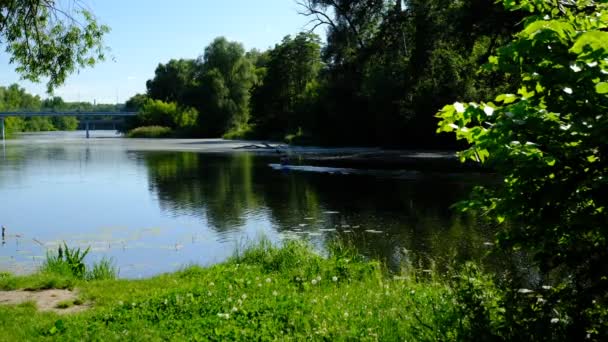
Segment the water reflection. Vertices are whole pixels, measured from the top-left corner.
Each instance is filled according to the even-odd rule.
[[[207,220],[209,227],[219,233],[243,226],[248,218],[255,215],[268,216],[272,228],[287,238],[299,236],[321,244],[336,236],[350,240],[363,254],[385,259],[395,267],[406,259],[427,265],[430,260],[443,264],[449,260],[480,259],[485,253],[484,243],[491,239],[492,232],[478,225],[473,218],[456,216],[449,206],[465,196],[471,187],[470,177],[422,177],[412,180],[353,175],[343,175],[277,170],[269,167],[274,158],[257,157],[247,154],[223,155],[184,153],[153,153],[140,156],[148,171],[151,191],[158,196],[162,209],[174,215],[192,215]]]
[[[6,145],[6,159],[0,163],[0,224],[7,227],[6,238],[0,248],[0,269],[26,273],[39,265],[48,249],[55,249],[63,240],[74,246],[92,246],[92,260],[107,256],[114,258],[124,277],[148,276],[170,271],[189,263],[207,264],[224,260],[242,242],[263,234],[275,241],[286,239],[307,239],[320,249],[336,237],[350,241],[361,253],[386,260],[393,269],[407,262],[429,268],[431,260],[442,267],[465,260],[482,258],[488,248],[483,244],[492,239],[493,231],[477,224],[474,217],[458,217],[448,207],[464,196],[480,179],[479,175],[411,174],[406,178],[390,173],[366,173],[362,175],[285,170],[269,167],[277,159],[246,154],[207,154],[176,152],[145,152],[121,139],[104,139],[100,141],[53,141],[41,144],[26,140],[22,143]]]

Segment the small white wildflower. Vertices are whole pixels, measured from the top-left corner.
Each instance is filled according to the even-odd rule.
[[[266,283],[271,283],[272,281],[272,279],[270,278],[266,278],[265,282],[266,280]]]
[[[230,283],[229,288],[231,291],[233,288],[233,287]]]
[[[543,19],[546,20],[550,20],[550,16],[548,14],[544,16]]]
[[[349,317],[349,313],[347,312],[345,312],[344,315],[345,318],[348,318]]]
[[[212,296],[212,292],[210,291],[208,291],[207,294],[210,298]]]
[[[465,108],[463,104],[459,102],[455,102],[454,105],[454,107],[458,113],[463,113],[465,110]]]
[[[568,94],[572,94],[573,92],[572,88],[568,87],[565,87],[563,90],[564,92]]]
[[[262,287],[262,284],[260,283],[257,284],[258,287]]]
[[[272,292],[273,296],[278,296],[278,292],[275,290],[274,292],[273,290],[273,294]]]
[[[570,129],[571,127],[571,125],[562,125],[561,124],[560,129],[565,131]]]
[[[311,302],[314,304],[317,304],[317,299],[313,299]]]
[[[412,295],[416,294],[415,293],[415,290],[411,290],[410,293]]]
[[[168,305],[168,301],[166,298],[164,301],[164,305]]]
[[[243,303],[243,302],[240,298],[237,302],[237,303],[240,307]]]
[[[332,279],[333,282],[337,282],[338,281],[338,277],[337,276],[333,276]]]
[[[485,114],[488,116],[492,116],[494,112],[494,108],[493,108],[489,106],[485,106],[484,109]]]
[[[322,280],[321,276],[317,276],[316,280],[317,278],[317,281],[321,282],[320,281]]]
[[[578,66],[574,64],[573,64],[569,67],[575,72],[580,72],[582,69]]]
[[[317,284],[317,280],[316,279],[312,279],[314,280],[311,280],[312,285],[316,285]]]
[[[230,315],[227,313],[218,313],[217,316],[221,318],[228,319],[229,319]]]
[[[247,294],[244,294],[240,297],[244,300],[247,298]]]
[[[238,308],[236,307],[234,307],[230,310],[233,312],[237,312],[238,310]]]
[[[228,302],[232,302],[232,298],[230,297],[228,298],[227,299]]]
[[[210,282],[209,285],[211,287],[215,286],[214,282]]]
[[[296,281],[299,281],[297,282],[301,281],[301,278],[300,277],[296,277]]]
[[[560,320],[557,318],[552,318],[550,322],[552,323],[550,324],[554,324],[559,323]]]
[[[550,290],[552,287],[547,285],[543,285],[542,288],[542,289],[546,290]]]
[[[519,289],[517,292],[522,294],[526,294],[533,293],[534,291],[529,289],[521,288],[523,289]]]

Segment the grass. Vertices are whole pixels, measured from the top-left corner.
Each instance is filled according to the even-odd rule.
[[[159,126],[144,126],[142,127],[138,127],[128,132],[126,136],[130,138],[168,138],[173,136],[173,132],[171,128],[167,127]]]
[[[177,272],[143,280],[110,279],[94,280],[71,278],[70,286],[78,288],[81,301],[93,303],[92,309],[82,313],[61,317],[52,313],[38,313],[32,305],[0,306],[0,340],[12,341],[31,340],[138,340],[145,341],[178,340],[428,340],[458,339],[463,328],[470,325],[457,302],[454,287],[432,276],[420,279],[413,274],[397,276],[387,274],[379,262],[366,260],[340,245],[335,245],[328,257],[319,256],[308,246],[299,242],[290,242],[280,248],[263,241],[238,251],[229,261],[209,267],[191,266]],[[0,276],[0,288],[32,288],[53,281],[60,286],[66,285],[64,275],[52,275],[47,272],[26,277]]]

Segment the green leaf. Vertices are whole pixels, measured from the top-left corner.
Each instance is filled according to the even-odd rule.
[[[599,94],[607,94],[608,92],[608,82],[601,82],[596,85],[596,92]]]
[[[605,53],[608,49],[608,32],[596,31],[589,31],[584,33],[578,38],[573,46],[570,50],[570,52],[580,55],[584,59],[588,59],[591,57],[596,57],[594,53],[602,52]]]

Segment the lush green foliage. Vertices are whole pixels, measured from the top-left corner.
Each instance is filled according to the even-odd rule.
[[[265,137],[278,137],[283,138],[286,134],[295,132],[302,126],[310,127],[308,120],[312,109],[311,103],[317,95],[317,78],[322,65],[320,55],[320,38],[314,34],[300,33],[295,38],[285,37],[281,43],[267,53],[268,58],[263,67],[263,81],[253,88],[251,101],[252,113],[252,122],[258,135]]]
[[[167,138],[173,136],[173,131],[170,127],[156,126],[142,126],[131,130],[127,132],[127,137],[132,138]]]
[[[378,263],[365,260],[340,245],[334,246],[329,257],[322,257],[300,242],[289,242],[280,249],[263,242],[237,253],[230,261],[207,268],[189,267],[182,271],[145,280],[79,281],[75,284],[80,294],[79,301],[95,303],[89,312],[68,316],[37,313],[31,304],[12,307],[0,306],[0,327],[6,340],[50,339],[55,340],[110,340],[127,338],[133,340],[277,340],[408,340],[427,341],[464,339],[490,333],[484,323],[500,315],[494,304],[496,299],[492,283],[472,270],[455,279],[452,286],[433,277],[418,278],[413,274],[389,277]],[[36,285],[36,277],[18,278],[24,288]],[[462,310],[473,304],[482,306],[474,315],[462,314]]]
[[[97,61],[105,59],[102,37],[110,31],[107,26],[98,24],[94,16],[78,1],[69,1],[69,6],[59,1],[51,0],[35,0],[31,1],[11,0],[3,0],[0,5],[0,40],[11,57],[9,62],[17,64],[16,70],[25,78],[34,82],[38,82],[42,79],[47,79],[47,87],[49,92],[63,83],[69,74],[80,68],[94,65]]]
[[[192,127],[197,123],[198,113],[194,108],[181,108],[174,102],[167,103],[157,100],[148,100],[140,111],[137,118],[139,125],[149,126],[152,125],[157,125],[169,127],[176,129],[180,129]]]
[[[479,189],[472,200],[462,204],[463,209],[477,208],[499,224],[509,225],[498,237],[501,247],[511,251],[523,248],[533,254],[546,277],[536,287],[554,282],[555,290],[540,304],[535,297],[519,296],[509,312],[512,316],[511,328],[514,335],[525,334],[541,339],[551,337],[575,340],[608,338],[608,248],[607,180],[608,168],[608,21],[608,3],[604,1],[561,2],[558,7],[550,1],[503,1],[508,10],[522,9],[531,12],[523,29],[512,42],[499,50],[497,56],[491,58],[489,68],[518,77],[521,81],[517,93],[499,95],[493,103],[457,103],[445,107],[438,115],[442,119],[439,131],[455,132],[458,139],[466,140],[471,147],[461,153],[461,158],[489,163],[504,176],[505,182],[497,191]]]
[[[147,82],[147,94],[151,99],[177,103],[180,106],[196,109],[200,114],[197,118],[197,135],[218,137],[231,130],[237,130],[246,125],[249,119],[249,92],[256,79],[253,63],[246,57],[244,49],[240,43],[231,42],[221,37],[216,39],[206,48],[203,56],[196,60],[171,60],[166,65],[160,64],[155,71],[155,77]],[[128,101],[128,107],[141,107],[146,100],[141,95],[137,95]],[[164,122],[162,117],[157,117],[156,121],[146,123],[160,125],[171,126]]]
[[[299,2],[301,13],[311,19],[310,28],[321,26],[327,28],[326,44],[322,47],[319,37],[311,33],[299,33],[294,37],[288,36],[273,48],[263,52],[253,50],[245,53],[241,45],[219,37],[207,47],[203,56],[198,59],[172,60],[157,67],[154,79],[147,82],[147,97],[196,108],[200,114],[195,135],[284,139],[287,135],[291,141],[330,144],[422,145],[428,147],[453,146],[453,141],[434,135],[436,120],[433,115],[441,105],[461,97],[480,99],[496,94],[502,89],[509,89],[515,75],[503,75],[490,71],[476,72],[496,48],[508,40],[522,16],[517,13],[507,11],[487,0],[448,1],[444,0],[412,0],[406,1],[384,0],[344,1],[307,0]],[[128,103],[135,107],[142,103],[143,95],[138,95]]]

